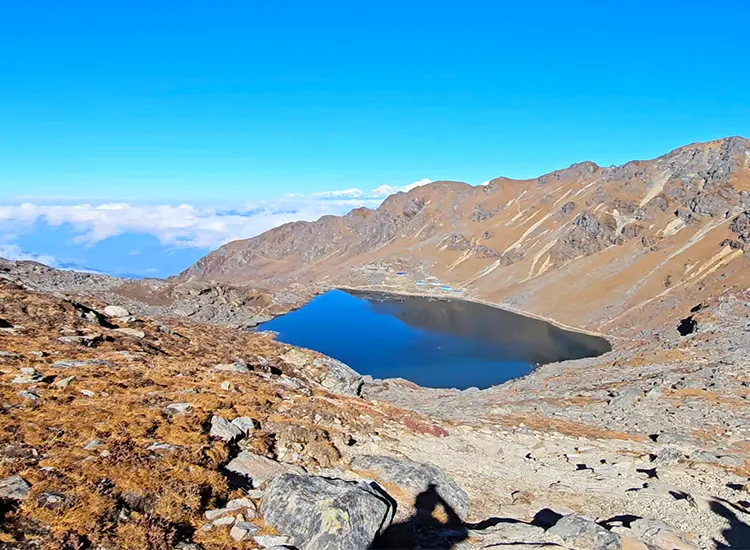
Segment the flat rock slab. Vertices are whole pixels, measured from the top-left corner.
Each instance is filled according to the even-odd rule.
[[[375,483],[355,482],[305,475],[283,474],[272,480],[262,504],[262,513],[266,522],[291,539],[293,545],[301,550],[361,550],[370,547],[376,536],[389,526],[395,514],[394,500]]]
[[[304,470],[298,466],[277,462],[268,458],[249,452],[243,451],[227,464],[226,469],[232,473],[248,477],[252,480],[253,487],[257,488],[279,475],[289,473],[304,474]]]
[[[386,456],[364,455],[355,458],[351,463],[351,468],[361,474],[371,476],[382,483],[398,485],[400,489],[416,500],[404,504],[410,505],[415,504],[416,508],[421,508],[421,502],[425,501],[425,506],[430,506],[429,502],[436,497],[445,502],[461,520],[465,520],[469,512],[469,498],[465,491],[458,486],[449,475],[442,470],[429,464],[420,463],[405,459]]]

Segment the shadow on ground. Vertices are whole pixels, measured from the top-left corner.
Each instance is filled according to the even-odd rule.
[[[511,518],[490,518],[478,523],[466,523],[461,520],[454,510],[438,493],[435,485],[430,485],[427,489],[418,495],[415,500],[414,507],[416,511],[413,516],[403,522],[392,524],[372,543],[371,550],[403,550],[415,548],[427,548],[439,550],[450,550],[460,543],[468,539],[470,530],[484,530],[502,523],[525,523]]]

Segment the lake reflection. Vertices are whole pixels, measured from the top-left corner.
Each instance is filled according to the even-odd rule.
[[[343,361],[359,372],[378,378],[402,377],[426,387],[485,388],[527,374],[538,364],[600,355],[612,349],[604,338],[564,330],[545,322],[489,306],[462,300],[404,296],[372,292],[334,290],[317,297],[300,309],[263,324],[258,329],[277,331],[279,341],[313,349]]]

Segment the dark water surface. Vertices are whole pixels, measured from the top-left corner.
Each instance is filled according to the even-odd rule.
[[[481,304],[461,300],[400,296],[382,293],[333,290],[314,299],[304,307],[261,325],[258,330],[271,330],[279,333],[277,340],[318,351],[344,362],[360,373],[379,378],[401,377],[427,387],[466,389],[473,386],[484,388],[527,374],[538,364],[600,355],[612,349],[605,339],[561,329],[549,323]]]

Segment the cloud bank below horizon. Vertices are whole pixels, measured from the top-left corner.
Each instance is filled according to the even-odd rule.
[[[0,205],[0,256],[17,260],[32,260],[56,267],[70,266],[121,274],[125,264],[140,263],[140,275],[166,276],[180,270],[207,252],[231,241],[254,237],[274,227],[293,221],[313,221],[325,215],[342,215],[355,208],[364,207],[376,208],[389,195],[430,183],[428,178],[402,187],[382,186],[368,193],[355,189],[322,192],[305,195],[291,194],[273,201],[265,201],[227,208],[189,205],[149,205],[118,202],[67,204],[47,204],[27,201],[14,205]],[[182,258],[166,267],[161,257],[163,253]],[[142,257],[140,247],[148,251],[146,260]],[[143,264],[144,260],[153,263],[154,267]],[[112,270],[116,258],[118,267]]]

